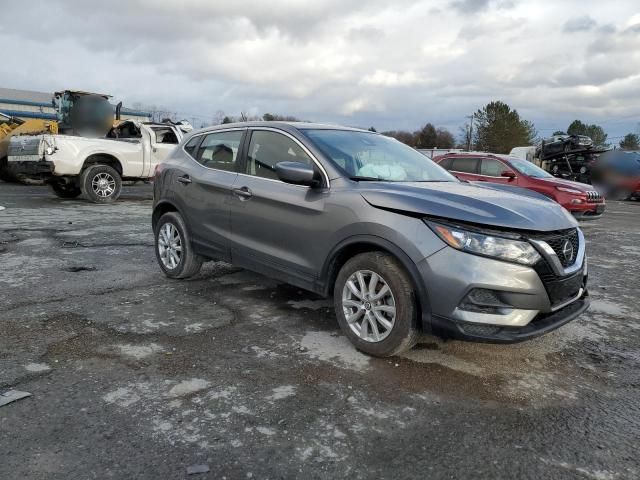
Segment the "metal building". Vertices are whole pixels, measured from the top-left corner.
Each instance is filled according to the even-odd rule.
[[[53,97],[53,93],[42,92],[4,88],[0,87],[0,113],[24,119],[35,118],[49,120],[56,120],[55,111],[52,104]],[[143,121],[149,121],[151,117],[150,113],[144,112],[123,107],[121,111],[121,116],[122,120],[131,119]]]

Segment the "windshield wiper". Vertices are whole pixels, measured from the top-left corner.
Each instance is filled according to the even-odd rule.
[[[349,177],[350,180],[359,181],[389,181],[391,180],[386,180],[378,177],[358,176],[353,176]]]

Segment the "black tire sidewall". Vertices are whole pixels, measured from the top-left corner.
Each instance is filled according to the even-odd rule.
[[[358,255],[347,261],[338,274],[334,287],[334,304],[336,316],[341,329],[357,349],[371,355],[383,357],[393,355],[399,351],[404,350],[403,345],[411,346],[415,335],[417,322],[417,304],[413,287],[410,278],[396,259],[390,255],[382,252],[371,252]],[[345,318],[342,307],[342,292],[347,279],[357,270],[370,270],[381,276],[388,284],[393,294],[396,307],[396,317],[394,326],[390,334],[383,340],[379,342],[368,342],[363,340],[352,331]]]
[[[56,196],[67,199],[76,198],[82,193],[80,189],[74,185],[63,186],[57,183],[51,183],[50,185]]]
[[[199,268],[195,269],[195,265],[201,263],[201,259],[196,256],[191,245],[189,236],[184,222],[180,214],[176,212],[167,212],[159,219],[154,232],[154,245],[156,258],[159,265],[165,275],[171,278],[185,278],[194,274],[195,271],[187,271],[191,265],[197,272]],[[182,249],[182,253],[179,264],[173,269],[169,269],[163,264],[158,247],[158,239],[161,227],[168,223],[172,224],[177,230],[180,236]]]
[[[108,165],[97,164],[89,167],[83,172],[81,179],[81,187],[87,199],[95,203],[110,203],[116,201],[120,195],[122,187],[122,181],[121,177],[115,169]],[[115,188],[113,193],[108,197],[100,197],[93,191],[92,184],[93,178],[100,173],[107,173],[113,177],[115,181]]]

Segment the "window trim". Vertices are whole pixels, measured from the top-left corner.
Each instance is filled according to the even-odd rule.
[[[189,140],[185,142],[181,142],[180,149],[196,164],[205,169],[220,172],[240,174],[236,171],[240,161],[240,154],[243,150],[243,148],[246,138],[247,127],[233,127],[233,128],[217,130],[211,130],[203,132],[199,132],[189,137]],[[240,141],[240,146],[236,160],[234,163],[234,171],[224,170],[219,169],[206,166],[199,162],[188,152],[184,148],[189,141],[196,137],[202,137],[197,146],[197,150],[199,151],[202,142],[205,136],[213,134],[230,132],[232,131],[242,131],[243,135]]]
[[[330,188],[330,182],[329,177],[324,167],[312,152],[299,140],[288,132],[277,128],[269,127],[253,126],[255,127],[248,127],[248,129],[251,134],[255,131],[268,131],[283,135],[294,141],[309,157],[318,168],[324,178],[325,185],[323,186],[326,190]],[[237,174],[241,175],[264,180],[305,188],[311,188],[310,186],[289,184],[278,179],[271,179],[249,174],[245,172],[248,158],[248,149],[251,139],[251,135],[246,138],[246,148],[244,152],[242,164],[242,171]]]

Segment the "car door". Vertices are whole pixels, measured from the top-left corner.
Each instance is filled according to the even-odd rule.
[[[478,180],[478,158],[471,157],[455,156],[453,159],[448,170],[458,178],[469,181],[474,181]]]
[[[493,158],[482,158],[480,165],[480,174],[478,180],[496,183],[516,185],[517,183],[517,174],[509,166],[497,159]],[[501,175],[505,172],[510,172],[514,174],[514,177],[506,177]]]
[[[174,175],[175,181],[180,184],[175,186],[186,216],[193,242],[198,252],[215,259],[230,261],[230,206],[231,192],[237,177],[238,158],[246,128],[211,132],[192,137],[184,146],[185,153],[190,156],[193,162],[187,162],[183,170]]]
[[[320,267],[313,260],[321,249],[328,233],[321,228],[328,188],[313,188],[285,183],[279,180],[275,172],[275,165],[280,162],[291,161],[306,163],[313,166],[321,176],[320,170],[309,151],[298,140],[282,131],[258,128],[250,130],[244,161],[243,171],[237,178],[231,203],[231,255],[234,264],[278,278],[301,286],[310,285],[317,276]],[[322,182],[328,186],[328,180],[325,175]]]
[[[153,126],[148,128],[150,129],[150,141],[149,162],[146,162],[145,167],[145,176],[151,176],[153,173],[156,165],[163,162],[179,143],[180,139],[176,129],[170,126]]]

